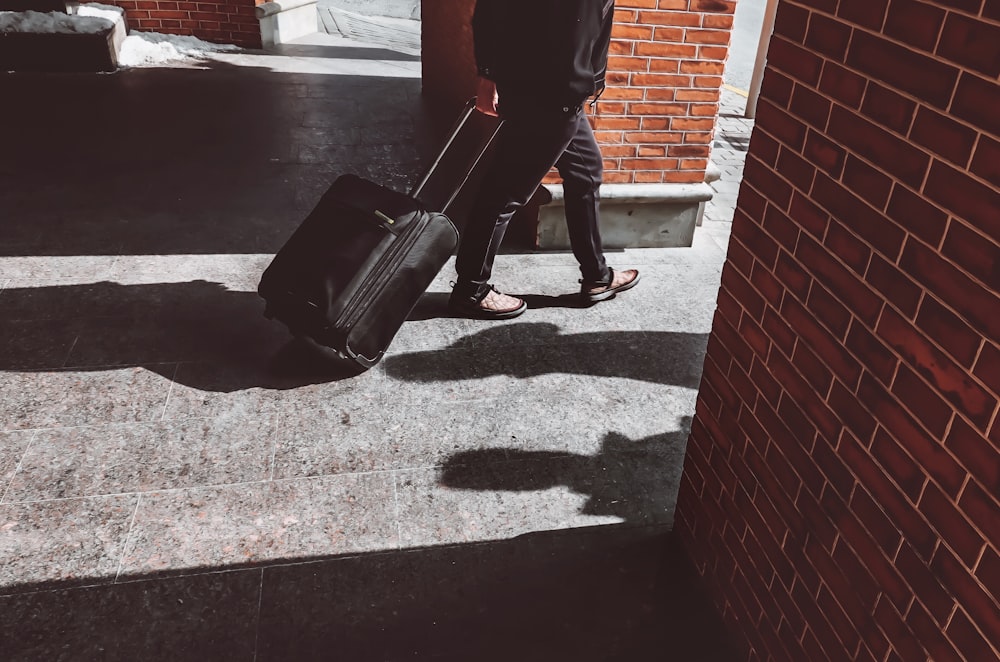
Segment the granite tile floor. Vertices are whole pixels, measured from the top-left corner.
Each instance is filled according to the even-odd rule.
[[[350,171],[405,190],[433,149],[436,137],[421,103],[418,58],[326,35],[268,53],[225,54],[193,66],[126,70],[110,76],[2,75],[0,123],[11,128],[0,156],[0,593],[0,659],[345,659],[643,659],[666,646],[687,656],[655,659],[725,660],[729,653],[668,535],[725,250],[739,168],[740,98],[727,92],[723,110],[723,179],[690,248],[626,250],[609,254],[611,265],[640,268],[644,280],[633,292],[591,308],[577,308],[571,297],[578,275],[571,255],[510,245],[498,259],[495,282],[532,303],[526,316],[499,324],[451,318],[444,309],[454,268],[448,264],[408,320],[382,364],[359,375],[291,341],[282,326],[264,319],[255,287],[262,269],[337,174]]]

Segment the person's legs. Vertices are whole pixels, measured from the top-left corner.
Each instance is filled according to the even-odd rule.
[[[589,282],[602,282],[608,279],[609,273],[603,252],[599,224],[600,189],[603,175],[603,158],[586,115],[582,113],[578,116],[573,137],[555,164],[563,180],[566,218],[571,247],[580,267],[583,279]]]
[[[484,178],[483,183],[463,231],[456,262],[458,276],[452,300],[469,299],[476,300],[490,293],[489,281],[494,260],[511,217],[529,200],[541,181],[555,163],[577,130],[577,114],[571,113],[539,113],[533,116],[520,116],[506,120],[497,138],[494,159]]]
[[[603,176],[603,159],[589,122],[585,115],[581,114],[573,137],[556,164],[563,181],[566,220],[573,253],[580,265],[582,276],[581,296],[590,303],[606,300],[638,283],[639,275],[637,270],[614,271],[607,266],[603,251],[599,223],[600,189]]]

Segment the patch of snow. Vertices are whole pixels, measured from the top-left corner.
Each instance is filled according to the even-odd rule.
[[[193,59],[202,59],[211,52],[232,52],[241,50],[238,46],[212,43],[189,36],[170,35],[151,32],[133,32],[123,42],[119,55],[119,65],[125,67],[142,67]]]
[[[82,16],[104,18],[114,23],[123,18],[125,13],[123,9],[117,6],[105,5],[98,3],[88,3],[80,5],[76,8],[75,15]]]
[[[24,12],[0,12],[0,32],[38,33],[51,34],[97,34],[108,31],[114,27],[114,20],[95,16],[73,16],[59,12],[38,12],[29,10]]]

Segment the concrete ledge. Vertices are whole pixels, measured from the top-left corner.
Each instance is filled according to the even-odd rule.
[[[259,21],[261,30],[262,42],[265,47],[285,43],[306,35],[315,33],[319,31],[319,18],[317,6],[317,0],[277,0],[259,5],[255,9],[255,14]]]
[[[85,6],[77,17],[77,3],[67,3],[62,6],[71,13],[30,11],[4,15],[8,18],[0,32],[0,70],[13,71],[75,72],[112,72],[118,69],[118,54],[127,33],[124,11],[117,8],[113,11],[93,10]]]
[[[712,198],[713,192],[708,183],[696,184],[606,184],[601,187],[601,224],[603,243],[606,248],[655,247],[687,247],[692,245],[694,233],[704,203]],[[548,195],[541,198],[536,245],[541,249],[562,250],[570,247],[565,220],[565,202],[562,184],[543,186]]]
[[[111,72],[117,70],[117,54],[113,46],[114,29],[108,28],[105,32],[85,34],[21,33],[0,33],[0,71],[63,72]]]
[[[710,184],[721,179],[722,175],[721,168],[713,162],[710,161],[706,169],[705,183]],[[701,202],[699,209],[696,226],[701,227],[703,224],[705,208],[706,202]]]
[[[54,11],[65,12],[68,4],[65,0],[0,0],[0,11],[6,11],[21,12],[26,11],[49,12]]]
[[[705,181],[710,184],[721,179],[722,175],[721,168],[713,162],[710,161],[706,169]]]
[[[128,35],[129,31],[126,19],[125,9],[104,5],[82,5],[78,2],[66,2],[67,13],[80,16],[102,17],[114,22],[114,30],[111,37],[111,41],[116,65],[118,60],[118,56],[125,39]]]

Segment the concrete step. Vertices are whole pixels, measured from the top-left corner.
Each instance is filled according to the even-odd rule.
[[[335,7],[320,7],[320,16],[325,32],[332,34],[339,34],[347,38],[385,46],[409,54],[419,55],[421,47],[421,21],[389,16],[367,15]]]
[[[333,8],[369,16],[399,18],[420,20],[420,0],[319,0],[319,7],[324,8]]]

